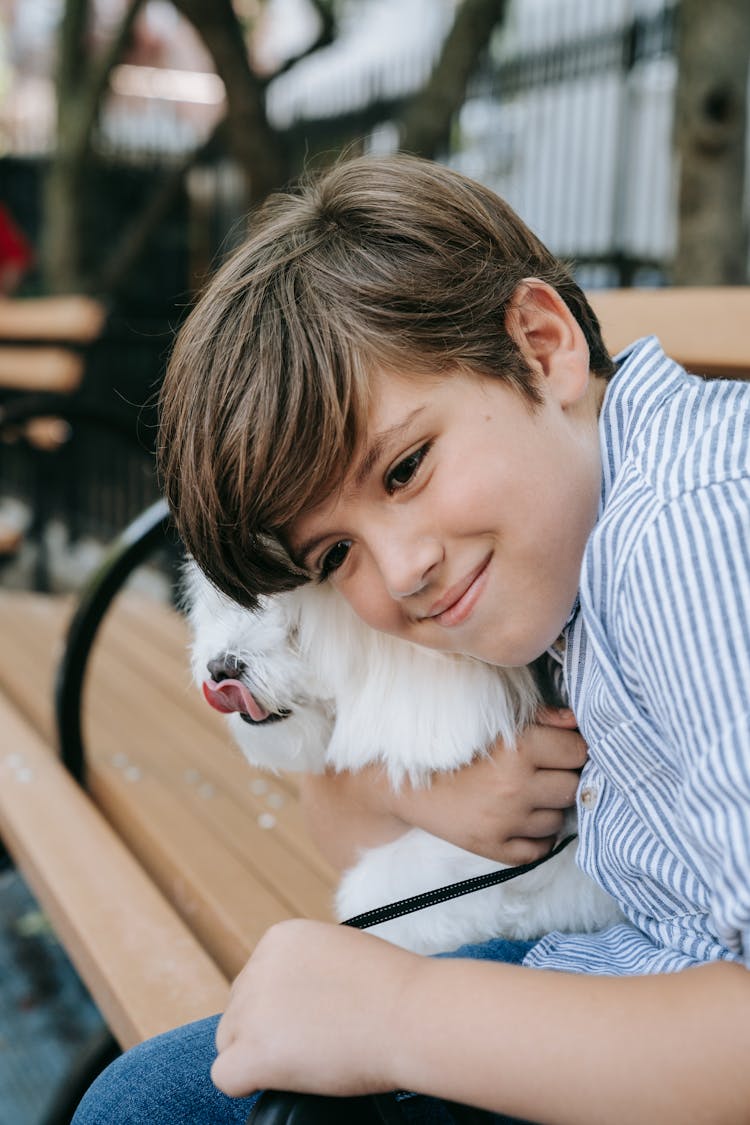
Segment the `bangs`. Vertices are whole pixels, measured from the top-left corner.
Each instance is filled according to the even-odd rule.
[[[253,609],[261,595],[294,588],[310,578],[292,559],[283,534],[299,515],[325,500],[343,481],[367,427],[370,367],[338,307],[313,287],[300,284],[299,271],[277,271],[267,285],[256,287],[257,301],[245,304],[240,318],[226,276],[218,275],[215,283],[223,292],[232,315],[217,301],[200,304],[184,325],[172,356],[162,396],[160,468],[176,524],[187,549],[210,580],[232,599]],[[196,386],[200,413],[179,387]]]

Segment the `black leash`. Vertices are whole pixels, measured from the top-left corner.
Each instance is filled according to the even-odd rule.
[[[544,857],[525,864],[498,870],[456,882],[446,886],[399,900],[393,903],[364,912],[345,920],[340,924],[355,928],[364,929],[391,920],[436,904],[514,879],[534,869],[553,858],[578,837],[572,833],[559,842],[553,850]]]

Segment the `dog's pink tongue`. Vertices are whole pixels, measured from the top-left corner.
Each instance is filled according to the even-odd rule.
[[[212,680],[203,682],[202,686],[203,694],[207,702],[215,709],[223,713],[239,712],[248,714],[253,721],[259,722],[269,717],[270,712],[259,705],[247,687],[238,680],[229,679],[218,682]]]

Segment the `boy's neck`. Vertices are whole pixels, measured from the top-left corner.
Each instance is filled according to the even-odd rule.
[[[589,388],[590,398],[597,420],[600,415],[605,395],[610,381],[593,373],[591,375]]]

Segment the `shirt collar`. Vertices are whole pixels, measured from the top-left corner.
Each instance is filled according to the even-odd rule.
[[[602,404],[599,420],[599,434],[602,470],[601,494],[598,519],[603,513],[616,475],[642,429],[644,420],[652,415],[653,410],[670,397],[685,374],[684,370],[664,353],[656,336],[649,336],[637,340],[614,357],[616,371],[609,381]],[[567,638],[570,626],[576,618],[581,606],[577,594],[561,636]],[[560,654],[553,645],[548,651],[556,660]]]
[[[608,383],[600,412],[599,427],[602,473],[602,483],[599,516],[603,513],[614,480],[642,430],[646,420],[653,417],[654,411],[674,393],[685,376],[684,370],[664,353],[656,336],[648,336],[637,341],[614,357],[617,370]]]

